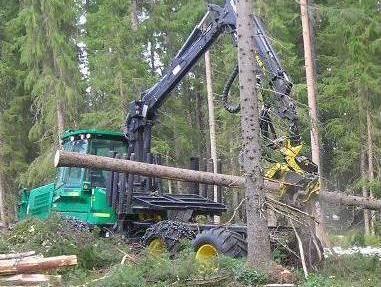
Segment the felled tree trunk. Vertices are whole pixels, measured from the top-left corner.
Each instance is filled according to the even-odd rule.
[[[64,151],[56,151],[54,167],[61,167],[65,166],[70,167],[78,167],[91,168],[128,173],[144,176],[153,176],[176,181],[193,182],[198,182],[204,184],[216,185],[235,188],[243,188],[245,183],[245,178],[239,176],[219,174],[209,172],[197,171],[160,165],[150,164],[141,162],[104,157],[92,155],[85,155],[77,153]],[[280,183],[275,181],[265,180],[265,189],[272,191],[278,191],[280,187]]]
[[[5,260],[12,259],[21,258],[33,256],[37,253],[34,251],[30,251],[26,252],[18,253],[0,254],[0,260]]]
[[[128,173],[145,176],[156,177],[172,180],[203,183],[204,184],[217,185],[234,188],[243,188],[245,183],[244,177],[191,170],[160,165],[150,164],[141,162],[90,155],[86,155],[64,151],[57,151],[55,158],[55,167],[77,167],[90,168]],[[377,210],[381,210],[381,200],[374,199],[357,196],[349,195],[339,192],[321,192],[320,199],[327,202]],[[270,192],[278,192],[281,186],[281,182],[265,179],[264,182],[264,189]]]
[[[61,286],[61,275],[57,275],[35,274],[17,274],[19,275],[4,276],[0,277],[0,285],[3,286]]]
[[[56,269],[56,268],[72,266],[77,265],[77,257],[74,255],[67,256],[60,256],[45,258],[38,258],[32,257],[20,258],[5,260],[0,260],[0,275],[7,275],[28,273],[32,273],[38,271],[42,271]]]

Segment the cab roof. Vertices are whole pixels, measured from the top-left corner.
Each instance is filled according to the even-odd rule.
[[[122,140],[126,139],[125,138],[122,132],[107,130],[89,129],[83,129],[79,130],[66,130],[60,139],[64,140],[69,138],[72,136],[78,136],[82,134],[89,134],[94,137],[99,138]]]

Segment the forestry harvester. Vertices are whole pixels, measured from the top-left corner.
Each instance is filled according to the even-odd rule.
[[[164,190],[160,179],[144,176],[88,168],[68,167],[60,167],[55,182],[29,191],[23,190],[19,213],[20,220],[32,215],[44,219],[54,212],[77,219],[92,225],[111,227],[123,233],[130,238],[138,238],[153,252],[165,250],[175,253],[181,239],[192,239],[198,259],[208,258],[221,254],[237,257],[246,256],[246,227],[237,225],[221,226],[210,224],[197,224],[200,214],[210,218],[226,211],[226,206],[221,202],[216,202],[195,192],[176,194],[170,194]],[[62,145],[64,150],[78,153],[104,156],[150,163],[161,164],[161,157],[151,153],[151,130],[157,118],[159,110],[174,89],[200,58],[222,34],[229,34],[236,44],[236,1],[230,0],[223,7],[210,4],[207,12],[198,25],[194,29],[161,78],[154,86],[142,93],[140,99],[132,102],[129,107],[124,133],[98,130],[87,130],[67,131],[62,138]],[[279,162],[272,162],[265,175],[268,179],[286,182],[281,193],[290,193],[292,189],[304,191],[304,196],[308,196],[319,191],[317,168],[310,160],[299,155],[302,146],[299,131],[296,107],[291,97],[292,83],[282,66],[267,36],[260,18],[254,17],[256,32],[255,40],[258,66],[262,72],[257,79],[259,87],[269,83],[272,94],[263,98],[264,104],[260,117],[261,134],[268,149],[280,151],[284,159]],[[280,119],[289,122],[289,137],[277,137],[271,115],[272,110]],[[229,90],[238,73],[237,66],[227,82],[223,93],[225,108],[231,113],[239,112],[239,106],[228,103]],[[289,230],[278,226],[276,230]]]

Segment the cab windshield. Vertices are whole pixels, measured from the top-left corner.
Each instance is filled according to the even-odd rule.
[[[119,154],[125,154],[127,151],[127,144],[121,140],[114,140],[97,138],[93,138],[88,140],[86,139],[65,142],[63,146],[64,150],[72,152],[77,152],[83,154],[91,154],[100,156],[111,157],[113,152],[117,152]],[[106,187],[108,175],[109,171],[96,170],[72,167],[59,167],[57,186],[74,187],[81,187],[83,180],[89,181],[93,187]]]
[[[90,154],[107,157],[111,157],[113,152],[117,152],[117,153],[122,155],[127,153],[127,147],[126,143],[120,140],[116,140],[96,139],[96,138],[90,141]],[[87,180],[91,182],[92,186],[102,187],[106,187],[107,180],[109,173],[108,171],[89,169],[87,176]]]
[[[61,167],[59,169],[57,185],[60,186],[64,185],[67,187],[80,187],[82,183],[82,179],[85,172],[85,168],[67,167]],[[65,151],[76,152],[83,154],[87,153],[89,143],[87,139],[84,140],[68,141],[63,144],[63,148]]]

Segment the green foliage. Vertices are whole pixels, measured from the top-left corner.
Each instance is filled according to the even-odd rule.
[[[101,238],[99,235],[99,230],[90,231],[87,229],[81,229],[77,227],[70,221],[65,220],[58,216],[52,216],[46,221],[42,221],[35,219],[31,219],[25,220],[19,223],[8,233],[3,236],[0,242],[0,250],[5,252],[18,252],[34,250],[39,254],[46,256],[71,255],[77,255],[78,259],[78,268],[84,271],[104,268],[116,263],[120,262],[124,254],[119,250],[126,250],[126,244],[117,238]]]
[[[332,287],[336,286],[334,284],[333,286],[332,279],[326,277],[321,275],[316,274],[312,274],[308,279],[302,286],[303,287]]]
[[[191,0],[137,1],[138,30],[133,29],[131,1],[108,0],[88,1],[86,6],[80,5],[81,1],[67,0],[40,0],[10,1],[0,0],[0,172],[5,175],[6,202],[14,201],[20,186],[31,187],[50,181],[55,174],[51,166],[51,155],[57,147],[58,133],[57,107],[63,107],[66,128],[90,128],[119,129],[123,126],[130,102],[141,97],[141,93],[152,86],[161,76],[206,10],[206,0]],[[319,127],[322,139],[323,176],[343,191],[350,186],[357,192],[363,187],[373,191],[377,197],[381,195],[379,161],[375,161],[375,181],[362,180],[359,168],[359,152],[366,142],[366,112],[371,115],[374,152],[375,159],[381,155],[381,119],[379,113],[381,102],[380,82],[381,74],[380,46],[381,38],[380,16],[375,7],[374,0],[346,1],[318,0],[310,9],[315,34],[318,82]],[[188,166],[191,155],[209,159],[210,150],[204,62],[202,57],[160,109],[153,133],[153,151],[162,153],[170,165]],[[276,50],[294,84],[294,95],[301,120],[301,132],[305,146],[305,154],[309,155],[310,125],[305,77],[299,2],[275,0],[271,1],[256,1],[256,12],[263,20]],[[211,47],[218,152],[223,161],[223,173],[239,174],[238,154],[241,147],[239,115],[231,115],[223,109],[220,96],[227,78],[237,62],[237,52],[228,34]],[[76,43],[81,41],[86,43],[90,73],[89,79],[81,79],[78,67],[78,54]],[[287,123],[273,115],[279,137],[287,132]],[[265,83],[259,91],[263,98],[273,97]],[[239,87],[237,81],[233,84],[232,101],[237,103]],[[281,160],[280,155],[271,150],[263,156]],[[87,22],[80,27],[76,25],[80,16],[86,15]],[[211,1],[221,4],[225,1]]]
[[[319,272],[319,274],[313,274],[303,283],[302,287],[334,287],[349,286],[360,287],[364,286],[369,287],[379,286],[381,283],[381,277],[379,276],[381,269],[381,263],[377,257],[364,257],[360,255],[353,255],[351,256],[342,256],[336,259],[331,258],[326,260],[322,268]]]
[[[331,237],[332,243],[336,246],[346,247],[357,246],[373,246],[377,247],[381,246],[381,238],[378,234],[374,235],[365,235],[363,231],[353,230],[355,231],[350,231],[340,235],[332,236]],[[377,226],[376,229],[377,231]]]
[[[245,261],[228,257],[223,257],[219,259],[219,266],[223,271],[231,274],[234,278],[234,280],[246,286],[250,286],[260,284],[265,284],[268,280],[266,275],[254,269],[247,265]]]
[[[204,286],[252,286],[266,283],[266,276],[248,267],[243,261],[230,258],[220,258],[218,261],[218,269],[213,266],[201,266],[196,262],[194,253],[189,249],[183,251],[176,258],[171,260],[168,255],[157,257],[146,256],[141,258],[140,263],[132,265],[115,266],[104,280],[97,282],[97,286],[117,287],[122,286],[136,287],[147,286],[153,287],[176,286],[193,286],[198,282]]]

